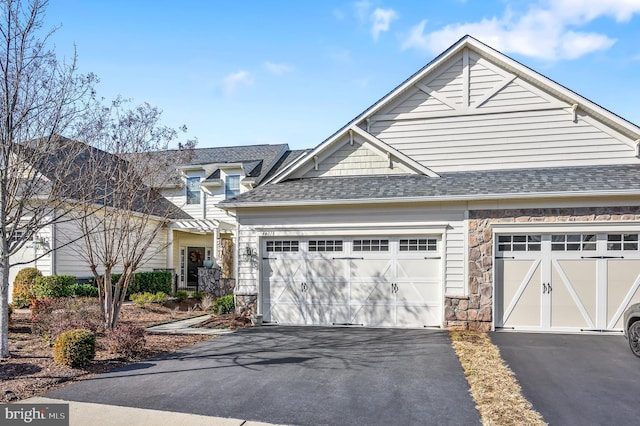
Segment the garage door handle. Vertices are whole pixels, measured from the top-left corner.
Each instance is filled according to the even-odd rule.
[[[546,283],[543,283],[543,294],[546,294],[547,290],[547,288]]]
[[[439,256],[435,257],[424,257],[424,259],[429,260],[434,260],[432,259],[438,260],[436,259],[441,259],[441,257]]]

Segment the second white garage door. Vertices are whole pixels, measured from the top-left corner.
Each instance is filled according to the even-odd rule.
[[[262,277],[263,313],[265,321],[287,324],[330,325],[343,324],[355,324],[367,326],[406,327],[440,326],[442,322],[442,267],[439,238],[433,237],[363,237],[348,238],[294,239],[269,239],[264,241]]]
[[[632,303],[640,302],[640,247],[639,234],[606,233],[584,233],[580,234],[546,234],[499,235],[496,250],[496,328],[539,331],[618,331],[623,329],[622,318],[625,309]]]

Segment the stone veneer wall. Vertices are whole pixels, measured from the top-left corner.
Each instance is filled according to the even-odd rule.
[[[640,221],[640,207],[600,207],[596,208],[523,209],[497,210],[478,210],[469,212],[469,262],[468,266],[469,286],[469,296],[445,296],[445,326],[450,328],[471,329],[482,331],[489,331],[492,325],[493,315],[493,235],[492,224],[499,223],[538,223],[542,222],[553,223],[625,221]]]
[[[257,295],[253,294],[247,295],[235,294],[235,311],[236,315],[245,316],[249,316],[257,313]]]

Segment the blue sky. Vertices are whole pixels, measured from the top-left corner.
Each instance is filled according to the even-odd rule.
[[[53,37],[59,56],[69,56],[76,46],[81,71],[99,75],[98,94],[108,99],[121,95],[137,103],[148,102],[163,109],[165,124],[175,127],[185,124],[202,147],[274,143],[287,143],[293,148],[309,148],[317,145],[467,33],[636,124],[640,124],[640,0],[552,0],[524,1],[494,0],[364,1],[170,0],[51,0],[46,15],[46,26],[62,25]]]

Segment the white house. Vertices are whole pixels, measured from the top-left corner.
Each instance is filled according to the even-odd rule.
[[[262,314],[265,321],[286,324],[352,324],[387,327],[466,327],[484,330],[503,328],[542,331],[620,330],[623,310],[631,303],[640,301],[640,128],[467,35],[303,157],[282,168],[259,187],[219,205],[236,215],[238,226],[237,302],[243,309]]]
[[[197,268],[203,266],[205,260],[217,259],[227,276],[232,276],[234,257],[234,241],[236,230],[235,217],[215,204],[250,190],[277,169],[303,152],[291,151],[286,144],[193,149],[188,161],[184,161],[185,155],[176,151],[164,151],[151,154],[165,158],[159,163],[166,164],[166,159],[183,159],[170,170],[157,170],[158,176],[146,176],[149,186],[160,191],[163,196],[156,201],[162,213],[158,218],[162,220],[168,219],[169,223],[150,248],[139,271],[168,270],[175,271],[178,287],[195,291],[197,284]],[[83,252],[83,242],[77,222],[70,220],[60,220],[42,229],[31,243],[26,244],[10,261],[19,265],[10,269],[10,286],[18,271],[26,267],[36,267],[45,275],[72,275],[81,280],[92,276],[88,265],[79,254]],[[82,161],[82,155],[78,155],[78,161]],[[83,152],[80,148],[73,152]]]

